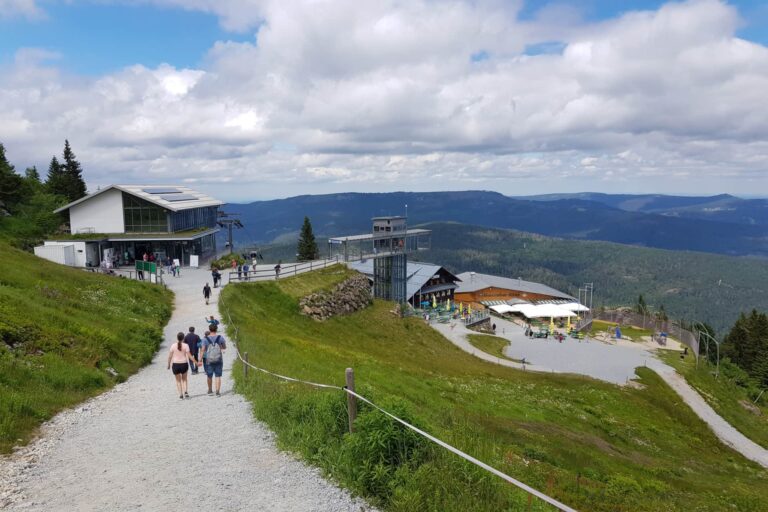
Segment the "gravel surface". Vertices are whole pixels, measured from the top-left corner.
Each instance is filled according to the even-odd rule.
[[[211,275],[205,270],[184,269],[182,277],[168,280],[176,295],[175,311],[165,331],[165,341],[151,364],[125,382],[74,409],[64,411],[42,427],[39,439],[0,461],[0,508],[30,511],[130,511],[191,510],[358,511],[373,510],[370,506],[324,479],[318,471],[276,448],[272,433],[261,423],[254,421],[249,402],[232,391],[231,366],[235,351],[227,350],[221,397],[208,396],[204,373],[190,377],[190,400],[179,400],[172,375],[166,368],[167,350],[176,333],[194,325],[199,334],[206,329],[204,315],[217,314],[218,288],[209,307],[202,300],[202,287]]]
[[[570,337],[562,343],[549,339],[530,339],[525,337],[523,328],[511,322],[495,318],[497,336],[510,340],[510,346],[504,350],[507,355],[516,359],[524,358],[534,364],[526,364],[524,369],[532,371],[581,374],[621,385],[636,377],[635,368],[643,365],[655,371],[712,430],[721,441],[746,457],[768,468],[768,451],[742,434],[716,413],[676,370],[658,359],[643,346],[622,344],[618,345],[586,340],[581,342]],[[466,328],[458,321],[455,325],[432,323],[433,327],[460,348],[482,359],[505,366],[523,369],[521,364],[493,356],[473,347],[467,340],[467,335],[476,333]]]

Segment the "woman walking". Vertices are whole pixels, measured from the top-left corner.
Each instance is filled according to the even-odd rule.
[[[188,391],[188,382],[187,377],[189,366],[188,361],[192,361],[197,366],[197,362],[190,352],[189,346],[183,342],[185,335],[181,331],[177,335],[177,343],[171,345],[168,357],[167,368],[172,369],[180,399],[189,398]]]

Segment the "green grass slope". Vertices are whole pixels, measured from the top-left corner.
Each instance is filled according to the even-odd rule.
[[[578,509],[594,511],[721,510],[759,511],[768,499],[768,473],[719,442],[711,432],[651,370],[639,369],[643,389],[623,388],[585,378],[518,371],[485,362],[464,353],[418,319],[398,319],[390,312],[391,304],[378,301],[362,312],[320,323],[299,315],[298,299],[318,288],[327,288],[344,279],[348,271],[335,267],[278,282],[229,285],[223,292],[223,307],[231,309],[233,324],[239,327],[241,347],[255,364],[289,376],[342,385],[345,367],[354,367],[359,392],[467,452]],[[376,411],[362,406],[354,435],[347,434],[344,394],[285,382],[254,371],[245,382],[240,368],[235,371],[238,387],[252,402],[255,415],[273,428],[280,444],[320,467],[352,490],[371,497],[385,509],[409,511],[526,510],[527,496],[506,483],[401,428]],[[535,503],[533,510],[551,510]]]
[[[680,359],[676,353],[662,353],[663,360],[675,368],[701,395],[716,412],[743,434],[758,444],[768,449],[768,397],[763,395],[757,405],[753,403],[759,394],[760,388],[754,388],[751,394],[743,385],[746,376],[743,371],[728,361],[722,363],[719,377],[715,377],[715,363],[707,363],[705,358],[701,356],[698,369],[694,358]]]
[[[48,262],[0,243],[0,452],[9,452],[13,446],[28,441],[37,426],[63,408],[73,405],[104,390],[150,361],[162,337],[162,330],[172,310],[172,294],[163,288],[117,278],[89,273]],[[117,378],[106,372],[108,367],[118,371]]]

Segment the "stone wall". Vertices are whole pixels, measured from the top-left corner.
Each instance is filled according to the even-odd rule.
[[[360,274],[348,279],[336,286],[332,291],[317,292],[301,299],[299,303],[301,313],[316,320],[322,321],[334,316],[348,314],[364,309],[372,303],[371,287],[367,277]]]

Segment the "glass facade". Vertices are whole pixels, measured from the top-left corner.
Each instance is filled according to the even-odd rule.
[[[169,231],[169,226],[168,211],[161,207],[129,194],[123,193],[123,206],[125,229],[125,233],[163,233]]]
[[[215,228],[217,219],[217,207],[207,207],[195,208],[174,212],[127,193],[123,193],[123,206],[125,229],[125,233],[170,233],[203,228]]]
[[[179,211],[170,213],[170,219],[171,231],[175,232],[193,229],[204,228],[212,228],[216,226],[217,212],[217,207],[204,207]]]

